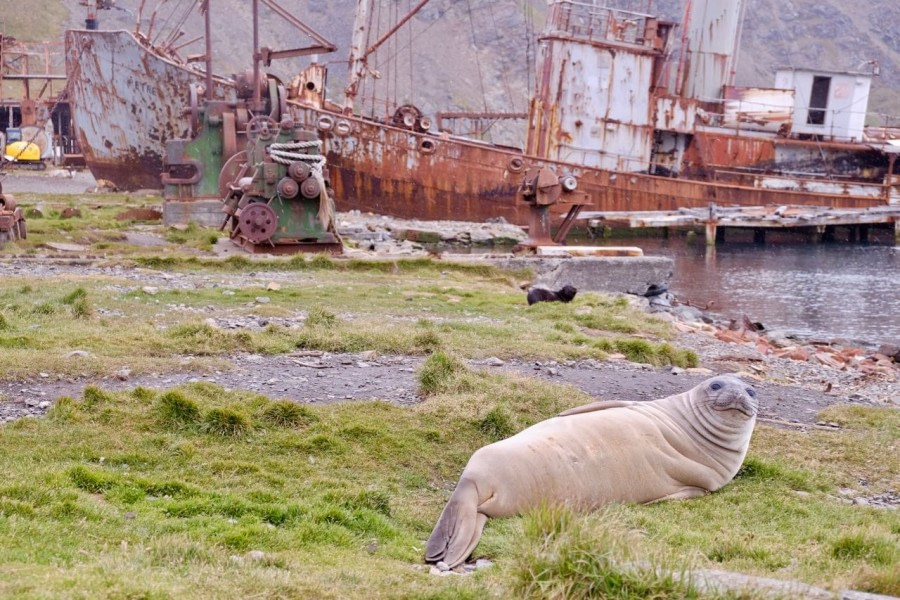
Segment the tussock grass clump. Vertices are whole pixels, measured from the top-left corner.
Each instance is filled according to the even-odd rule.
[[[56,305],[50,302],[43,302],[35,305],[31,310],[32,314],[39,316],[47,316],[55,314],[57,311]]]
[[[177,390],[172,390],[162,395],[157,403],[157,415],[162,425],[166,427],[172,427],[177,428],[187,426],[195,423],[200,420],[200,410],[196,402]]]
[[[832,542],[831,547],[832,556],[837,559],[856,560],[868,560],[881,565],[900,565],[900,548],[897,543],[881,537],[873,537],[858,533],[850,535],[845,535]]]
[[[635,362],[651,364],[659,366],[670,365],[686,368],[695,367],[699,365],[699,359],[694,351],[678,349],[667,343],[658,344],[640,338],[621,338],[613,339],[601,338],[593,342],[594,347],[605,352],[619,352],[625,355],[630,361]]]
[[[61,299],[61,303],[69,305],[74,305],[78,301],[83,299],[87,297],[87,292],[83,287],[79,287],[74,290],[65,296]]]
[[[76,401],[72,398],[67,396],[63,396],[58,398],[47,413],[47,418],[55,422],[65,423],[66,422],[72,422],[78,419],[78,409]]]
[[[299,427],[306,426],[318,420],[318,417],[307,408],[291,401],[276,401],[265,407],[261,414],[261,420],[269,424],[281,427]]]
[[[809,473],[789,468],[770,460],[766,460],[753,456],[747,456],[735,477],[737,479],[760,481],[778,481],[785,484],[794,490],[811,491],[824,488],[821,484],[812,480]]]
[[[156,392],[151,389],[145,388],[142,386],[138,386],[131,391],[131,395],[137,400],[144,402],[149,402],[153,400],[156,396]]]
[[[91,408],[96,407],[102,404],[114,402],[115,400],[113,395],[95,386],[86,386],[83,391],[82,395],[84,406]]]
[[[338,319],[335,314],[320,306],[317,306],[310,309],[305,323],[307,327],[316,327],[329,328],[333,327],[338,323]]]
[[[472,387],[466,379],[470,371],[463,361],[456,357],[443,352],[434,352],[423,364],[418,374],[420,394],[427,396],[441,393],[460,392],[467,391]]]
[[[413,342],[415,347],[427,353],[433,353],[442,347],[442,341],[438,333],[432,328],[426,328],[416,333]]]
[[[91,493],[102,493],[113,487],[118,481],[118,477],[81,465],[70,468],[68,474],[69,478],[74,484],[78,488]]]
[[[89,301],[86,297],[81,297],[73,302],[71,305],[72,315],[77,319],[88,319],[92,317],[94,313],[93,308]]]
[[[683,598],[706,598],[685,579],[683,570],[672,571],[659,559],[649,559],[634,534],[621,527],[609,511],[579,516],[569,508],[544,506],[523,518],[524,540],[521,551],[515,553],[512,569],[514,595],[520,598],[600,598],[604,599]]]
[[[10,323],[2,312],[0,312],[0,331],[9,329],[10,327]]]
[[[477,428],[486,435],[493,441],[504,439],[516,433],[517,429],[509,412],[506,408],[500,406],[496,406],[489,411],[484,417],[477,422]]]
[[[250,420],[242,413],[232,408],[214,408],[207,412],[204,418],[203,429],[208,433],[223,436],[240,436],[248,432],[251,428]]]

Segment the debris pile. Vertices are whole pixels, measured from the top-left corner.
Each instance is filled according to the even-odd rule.
[[[788,358],[792,360],[809,362],[840,371],[856,371],[864,375],[880,375],[891,381],[897,380],[900,375],[900,347],[884,344],[876,350],[869,350],[843,342],[806,341],[794,340],[754,327],[745,316],[741,322],[721,323],[710,323],[700,319],[689,321],[684,319],[685,312],[667,311],[677,316],[673,323],[677,330],[686,333],[699,333],[711,336],[721,341],[740,345],[754,350],[762,357]]]

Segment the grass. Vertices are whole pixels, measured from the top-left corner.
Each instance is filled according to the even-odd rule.
[[[897,410],[853,408],[844,414],[860,426],[838,432],[795,432],[758,426],[747,462],[733,483],[703,499],[643,506],[617,506],[587,516],[551,506],[520,518],[490,521],[475,556],[491,558],[497,564],[471,577],[436,578],[421,567],[423,544],[447,498],[448,488],[474,449],[590,398],[566,386],[472,370],[436,354],[426,364],[419,378],[435,382],[428,400],[412,410],[378,402],[299,406],[208,384],[194,384],[164,392],[142,389],[115,393],[89,387],[82,398],[59,400],[46,419],[24,419],[0,428],[0,596],[37,597],[87,594],[93,597],[229,597],[266,596],[366,597],[719,598],[719,594],[700,591],[682,574],[691,567],[709,567],[889,594],[900,592],[896,572],[900,527],[896,512],[843,504],[835,494],[859,459],[822,464],[815,458],[851,444],[881,478],[869,476],[869,492],[897,488],[897,459],[883,463],[890,435],[896,450]]]
[[[603,360],[611,353],[623,354],[631,360],[659,365],[696,366],[696,355],[674,348],[668,341],[672,334],[668,325],[634,310],[626,302],[587,292],[568,305],[526,305],[516,276],[490,267],[446,264],[430,260],[395,261],[367,263],[301,256],[287,260],[255,262],[239,256],[225,261],[181,257],[163,262],[180,268],[184,284],[174,288],[165,282],[148,285],[109,276],[5,277],[0,283],[0,349],[0,371],[4,378],[29,378],[46,371],[67,375],[111,375],[126,367],[135,375],[189,368],[198,371],[224,368],[221,359],[238,353],[281,354],[301,349],[356,353],[370,350],[385,354],[428,354],[439,351],[469,358],[486,357],[569,360],[587,358]],[[305,326],[292,328],[276,325],[260,328],[222,329],[208,319],[249,317],[293,319]],[[267,278],[256,273],[269,273],[280,282],[280,290],[266,290]],[[261,295],[270,299],[264,306],[256,301]],[[601,321],[611,323],[608,330],[600,330]]]
[[[426,355],[418,382],[425,401],[412,409],[376,402],[305,406],[202,383],[169,390],[110,391],[88,386],[79,398],[59,398],[45,419],[22,419],[0,429],[0,597],[197,597],[548,598],[719,598],[697,589],[683,573],[690,567],[709,567],[900,596],[897,512],[848,504],[842,489],[864,497],[897,490],[900,483],[900,411],[865,407],[833,407],[818,417],[841,424],[841,430],[800,432],[758,426],[745,465],[732,484],[702,499],[645,506],[616,506],[589,516],[548,506],[522,518],[490,521],[475,554],[496,564],[470,577],[434,577],[421,565],[424,542],[472,451],[591,398],[573,387],[467,368],[465,360],[488,357],[555,360],[606,359],[611,353],[655,365],[695,366],[698,357],[673,346],[670,326],[633,309],[624,299],[585,292],[566,304],[527,306],[517,283],[525,274],[426,260],[365,262],[318,255],[275,260],[213,259],[204,253],[212,239],[206,230],[145,226],[173,245],[140,249],[123,242],[128,225],[114,220],[128,197],[91,197],[101,207],[64,221],[53,204],[43,219],[29,219],[29,240],[22,246],[8,244],[2,252],[36,253],[47,240],[86,243],[94,254],[115,254],[103,275],[4,277],[0,282],[0,372],[5,380],[35,378],[37,374],[109,376],[126,367],[133,373],[223,369],[235,353],[276,354],[304,350]],[[295,324],[223,330],[216,321],[251,317]]]

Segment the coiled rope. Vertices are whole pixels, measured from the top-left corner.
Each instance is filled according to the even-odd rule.
[[[333,201],[327,192],[326,184],[323,175],[323,168],[326,162],[326,156],[319,154],[309,154],[297,152],[312,148],[321,149],[321,140],[304,142],[274,143],[266,147],[272,160],[280,164],[288,165],[296,161],[303,161],[310,164],[312,175],[319,185],[320,193],[320,208],[317,216],[323,229],[337,233],[334,224],[335,209]]]

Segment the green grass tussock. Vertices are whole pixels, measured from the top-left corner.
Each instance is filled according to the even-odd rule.
[[[691,585],[684,575],[686,565],[676,570],[650,554],[634,533],[617,525],[614,514],[601,512],[585,516],[576,514],[569,508],[545,506],[530,513],[523,519],[523,535],[511,567],[515,596],[521,598],[621,599],[668,598],[709,598]]]
[[[181,428],[199,423],[201,415],[200,410],[196,402],[178,390],[173,390],[165,393],[158,400],[156,409],[158,418],[161,425],[165,428]]]
[[[215,435],[226,436],[240,436],[248,433],[251,428],[251,423],[247,416],[238,410],[231,408],[216,408],[211,410],[204,415],[203,424],[204,430]]]
[[[296,428],[305,427],[316,421],[318,418],[311,410],[294,402],[288,401],[277,401],[270,404],[263,409],[261,416],[261,421],[280,427],[291,427]]]
[[[427,358],[420,370],[418,375],[419,381],[419,393],[425,396],[434,395],[440,393],[463,392],[471,389],[471,373],[463,361],[455,356],[440,352],[436,352]]]

